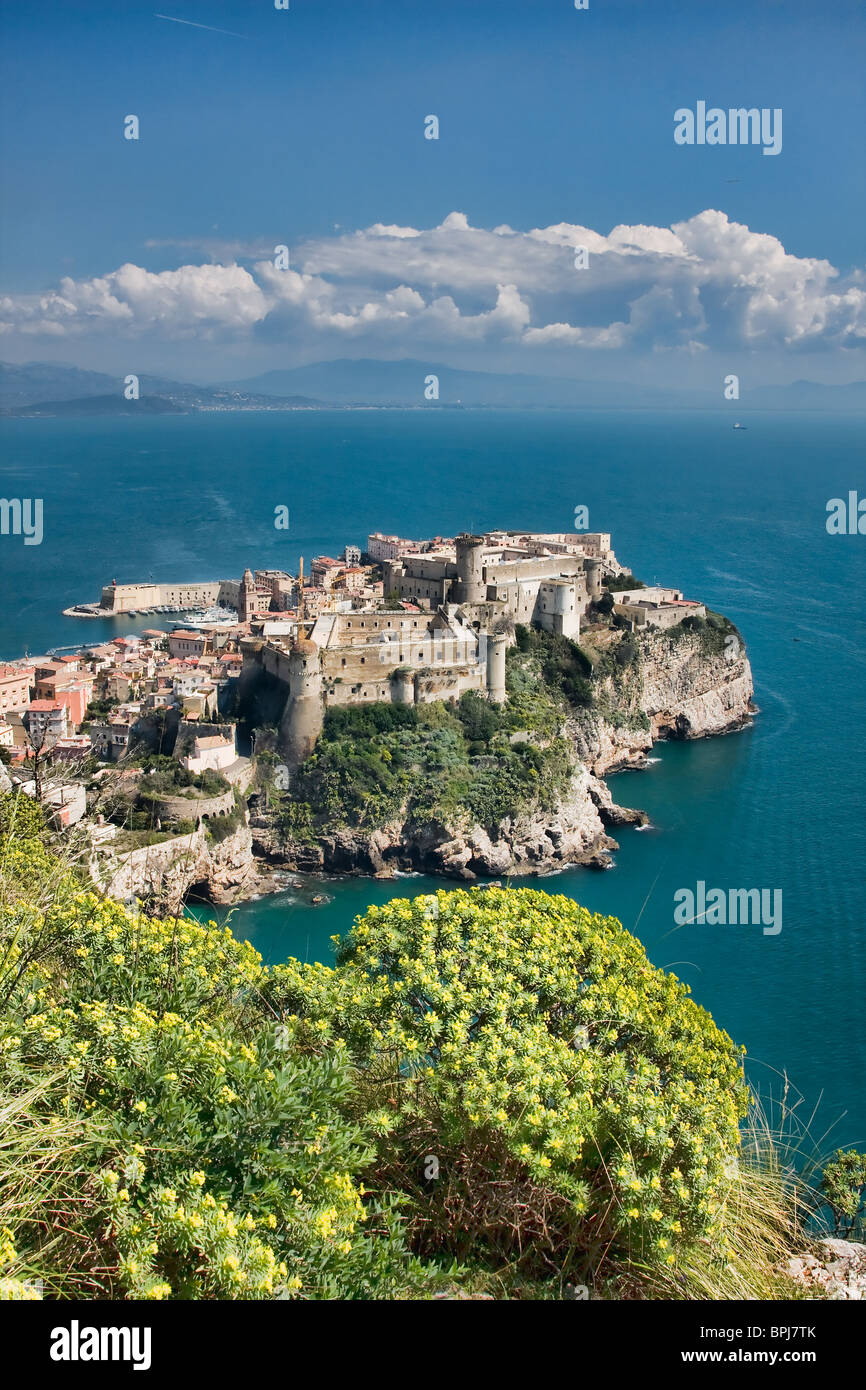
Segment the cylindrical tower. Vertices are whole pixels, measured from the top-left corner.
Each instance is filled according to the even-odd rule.
[[[483,572],[483,537],[464,533],[456,538],[456,560],[458,575],[455,596],[458,602],[469,603],[481,603],[486,600],[487,588]]]
[[[307,639],[299,639],[292,648],[289,655],[289,695],[280,724],[280,745],[282,753],[290,764],[297,765],[309,756],[322,729],[323,715],[319,650],[316,644]]]
[[[395,670],[391,677],[392,703],[411,705],[415,703],[414,671],[408,667],[402,667]]]
[[[586,576],[587,590],[590,601],[596,601],[602,597],[602,563],[600,559],[594,558],[584,558],[584,568]]]
[[[505,634],[487,634],[487,678],[488,698],[494,703],[504,703],[506,699],[506,654],[507,638]]]

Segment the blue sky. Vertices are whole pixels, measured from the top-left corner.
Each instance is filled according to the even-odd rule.
[[[287,13],[262,0],[239,3],[2,3],[1,289],[12,301],[0,354],[8,360],[53,359],[106,368],[131,339],[145,367],[209,379],[324,357],[433,355],[463,365],[614,378],[674,353],[685,376],[737,351],[773,381],[811,375],[832,381],[862,377],[864,177],[864,7],[858,0],[709,3],[703,0],[591,0],[585,12],[568,0],[362,0],[293,0]],[[675,109],[707,105],[783,108],[783,152],[771,158],[754,146],[680,147],[672,140]],[[578,227],[606,239],[615,227],[665,229],[686,225],[681,249],[647,234],[611,245],[548,228]],[[293,281],[276,288],[255,268],[278,242],[290,245]],[[580,240],[596,263],[571,284],[571,252]],[[551,262],[521,276],[523,250],[530,265],[546,234]],[[122,139],[123,117],[133,112],[142,124],[138,142]],[[424,116],[439,116],[440,140],[423,139]],[[374,226],[410,229],[413,236],[365,235]],[[140,268],[141,277],[107,281],[122,265]],[[212,265],[241,267],[239,276],[203,274]],[[436,274],[419,273],[418,257],[436,258]],[[196,266],[181,280],[151,278]]]

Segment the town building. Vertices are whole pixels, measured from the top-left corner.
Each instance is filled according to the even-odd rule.
[[[32,690],[35,686],[36,674],[34,666],[0,665],[0,715],[10,712],[23,712],[30,703]]]
[[[67,706],[61,702],[44,699],[31,702],[24,715],[25,724],[32,747],[38,749],[50,747],[56,740],[66,738],[69,731]]]

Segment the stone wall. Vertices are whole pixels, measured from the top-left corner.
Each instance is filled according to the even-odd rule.
[[[160,799],[155,806],[155,813],[161,821],[166,821],[218,817],[227,814],[234,809],[235,804],[233,791],[229,790],[216,796],[206,797],[195,797],[173,796]]]

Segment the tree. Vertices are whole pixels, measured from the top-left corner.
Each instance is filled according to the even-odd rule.
[[[824,1167],[820,1188],[821,1194],[832,1209],[835,1234],[849,1236],[860,1227],[866,1215],[866,1155],[853,1150],[845,1151],[839,1149]]]

